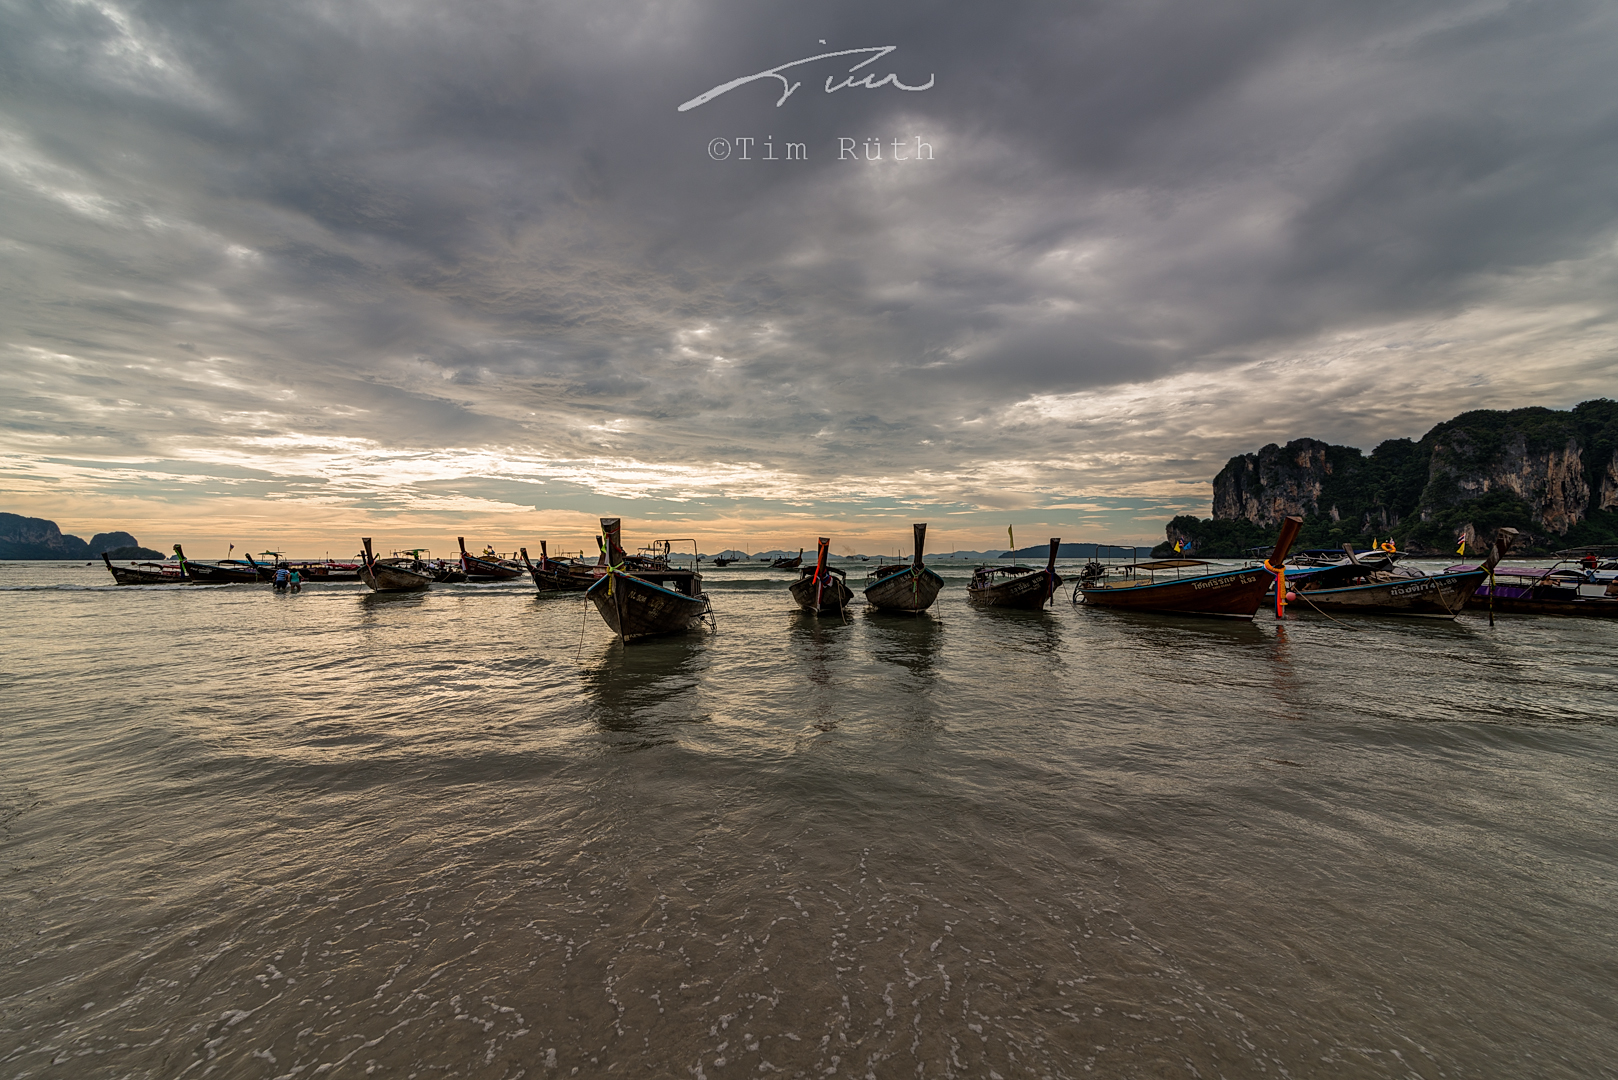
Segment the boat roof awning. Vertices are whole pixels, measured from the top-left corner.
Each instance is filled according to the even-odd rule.
[[[1169,559],[1137,563],[1133,564],[1134,568],[1148,570],[1161,570],[1188,567],[1213,565],[1207,561],[1191,559]]]

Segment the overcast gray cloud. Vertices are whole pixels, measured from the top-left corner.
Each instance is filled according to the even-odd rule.
[[[1091,506],[1055,520],[1146,535],[1168,511],[1206,506],[1206,481],[1229,454],[1304,433],[1366,444],[1421,431],[1465,406],[1566,405],[1611,384],[1618,205],[1618,8],[1602,3],[734,3],[208,4],[0,0],[0,347],[11,390],[0,409],[13,480],[3,494],[24,512],[123,491],[182,516],[219,497],[173,489],[176,462],[255,470],[266,496],[376,510],[376,489],[450,516],[635,496],[730,522],[811,508],[835,517],[880,508],[999,520],[1007,509]],[[677,105],[723,82],[819,52],[897,45],[862,71],[931,89],[823,89],[858,59],[803,65],[785,102],[776,79],[747,84],[682,113]],[[364,487],[384,461],[404,481]],[[501,476],[547,494],[486,486]]]

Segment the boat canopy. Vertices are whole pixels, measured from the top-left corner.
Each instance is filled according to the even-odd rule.
[[[1130,564],[1136,569],[1141,569],[1150,571],[1182,568],[1196,566],[1207,566],[1212,564],[1204,560],[1186,559],[1169,559]]]

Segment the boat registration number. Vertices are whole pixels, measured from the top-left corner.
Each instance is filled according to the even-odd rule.
[[[1224,587],[1236,584],[1251,584],[1257,580],[1256,575],[1243,575],[1245,576],[1223,578],[1212,580],[1193,582],[1193,587],[1198,590]]]

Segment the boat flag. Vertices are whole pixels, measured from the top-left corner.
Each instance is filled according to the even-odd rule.
[[[1464,538],[1460,542],[1457,551],[1457,555],[1465,556],[1465,546],[1466,546]]]
[[[1008,539],[1011,549],[1015,550],[1016,545],[1015,544],[1012,526],[1008,525]]]
[[[1173,549],[1175,553],[1181,553],[1183,550],[1183,546],[1182,541],[1176,539]]]

